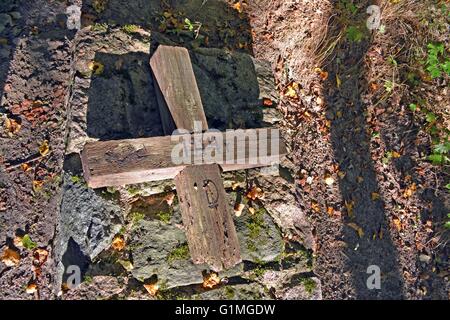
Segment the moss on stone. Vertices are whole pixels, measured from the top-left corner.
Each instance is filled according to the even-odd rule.
[[[311,295],[315,290],[317,285],[315,281],[311,278],[305,278],[301,280],[301,282],[303,285],[307,293]]]
[[[167,212],[161,211],[156,214],[156,215],[159,220],[167,224],[170,223],[171,218],[172,214],[171,212]]]
[[[171,263],[177,260],[185,260],[189,259],[189,249],[187,243],[186,243],[177,247],[168,254],[167,260],[170,264]]]

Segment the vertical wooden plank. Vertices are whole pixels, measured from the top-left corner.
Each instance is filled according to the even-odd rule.
[[[200,94],[197,84],[188,50],[186,48],[165,46],[160,45],[152,57],[150,63],[152,70],[161,92],[170,111],[177,128],[187,130],[191,132],[194,130],[194,121],[198,121],[202,123],[203,131],[208,128],[206,117],[204,112]]]
[[[212,164],[213,165],[192,166],[185,168],[175,179],[176,186],[182,213],[183,224],[186,229],[186,234],[188,241],[190,253],[194,263],[199,264],[207,263],[214,271],[218,272],[232,267],[241,262],[240,249],[231,211],[223,185],[218,165]]]
[[[153,80],[158,106],[159,112],[162,123],[163,131],[165,135],[170,135],[176,130],[176,126],[166,102],[157,82],[155,76],[152,71]]]

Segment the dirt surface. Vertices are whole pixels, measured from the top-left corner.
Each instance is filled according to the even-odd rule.
[[[279,1],[275,0],[219,1],[121,1],[117,0],[35,1],[5,0],[0,5],[0,299],[348,299],[449,299],[447,231],[444,227],[450,210],[448,162],[437,164],[426,159],[441,141],[447,140],[450,127],[449,75],[431,78],[424,65],[428,43],[444,43],[448,52],[448,11],[442,10],[443,1],[377,1],[382,10],[382,28],[371,32],[366,26],[368,1]],[[238,172],[223,176],[231,206],[244,202],[244,210],[234,217],[244,257],[244,264],[213,277],[206,266],[193,265],[189,258],[175,191],[171,181],[92,190],[84,183],[78,154],[86,141],[157,136],[163,134],[148,60],[158,44],[179,45],[189,49],[210,126],[221,130],[278,125],[290,152],[278,167]],[[81,10],[82,29],[68,31],[66,8],[76,4]],[[366,283],[371,264],[381,269],[381,289],[369,290]],[[81,267],[82,284],[73,290],[67,286],[69,265]],[[258,187],[265,196],[248,198]]]

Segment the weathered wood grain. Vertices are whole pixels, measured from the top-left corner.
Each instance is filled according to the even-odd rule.
[[[206,117],[204,112],[200,94],[197,84],[192,65],[188,50],[186,48],[165,46],[160,45],[150,60],[150,64],[155,78],[176,125],[177,129],[184,129],[192,132],[194,129],[194,121],[200,121],[205,131],[208,127]]]
[[[175,180],[179,202],[181,207],[183,224],[186,229],[186,234],[188,241],[191,257],[194,263],[199,264],[208,264],[214,271],[218,272],[232,267],[241,262],[239,241],[238,240],[232,216],[232,214],[222,182],[218,165],[212,164],[213,165],[191,166],[187,167],[176,176]]]
[[[122,140],[93,142],[86,144],[82,153],[82,160],[85,179],[90,187],[95,188],[110,186],[116,186],[169,179],[173,179],[176,175],[188,165],[193,164],[193,155],[195,148],[193,142],[193,135],[178,136],[178,140],[170,136]],[[233,148],[227,139],[226,133],[222,133],[222,144],[223,155],[219,161],[209,161],[214,159],[196,158],[202,162],[196,162],[197,165],[216,163],[220,165],[224,171],[230,171],[261,167],[279,162],[279,159],[287,153],[285,145],[276,133],[276,129],[252,129],[234,133],[236,133]],[[172,158],[172,152],[176,146],[181,147],[181,141],[190,141],[186,146],[186,150],[190,150],[191,157],[186,159],[184,163],[173,163]],[[259,146],[267,145],[267,154],[261,154]],[[202,144],[202,151],[208,146],[208,142]],[[277,142],[272,147],[272,138]],[[246,150],[240,154],[238,150]],[[227,154],[231,156],[227,162]]]

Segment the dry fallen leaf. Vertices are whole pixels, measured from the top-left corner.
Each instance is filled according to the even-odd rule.
[[[273,101],[271,99],[265,98],[263,100],[263,104],[265,107],[269,107],[273,106]]]
[[[31,167],[26,163],[22,164],[21,163],[21,167],[22,171],[27,172],[31,170]]]
[[[371,195],[372,202],[373,201],[375,201],[380,199],[380,197],[379,193],[373,192]]]
[[[26,293],[30,294],[34,294],[37,290],[37,285],[34,283],[30,283],[26,288]]]
[[[7,134],[11,137],[19,132],[21,128],[21,126],[16,120],[12,119],[6,118],[5,123],[5,128],[7,132]]]
[[[17,266],[20,262],[20,256],[19,252],[9,248],[6,248],[2,255],[1,260],[7,267],[12,267]]]
[[[395,217],[392,221],[394,225],[398,232],[400,232],[402,230],[402,226],[401,222],[399,218]]]
[[[328,72],[324,71],[320,68],[315,68],[314,71],[320,76],[322,80],[327,80],[329,75]]]
[[[242,3],[242,1],[240,1],[236,2],[233,6],[233,8],[239,12],[240,13],[242,13],[244,11],[244,7]]]
[[[90,61],[88,65],[89,70],[93,72],[96,75],[101,75],[103,73],[104,69],[104,65],[102,63],[94,61]]]
[[[115,250],[118,251],[119,251],[123,250],[125,246],[125,241],[123,237],[121,236],[117,236],[113,239],[111,247]]]
[[[203,287],[209,289],[211,289],[215,287],[220,284],[221,281],[219,277],[216,273],[213,272],[208,274],[203,278]]]
[[[33,190],[36,192],[42,189],[44,182],[45,181],[41,181],[35,180],[33,182]]]
[[[324,182],[329,186],[333,185],[335,181],[333,177],[330,175],[326,175],[324,181]]]
[[[254,215],[256,211],[255,208],[251,207],[248,208],[250,214],[253,215]]]
[[[234,212],[237,217],[240,217],[244,208],[245,208],[245,205],[241,203],[237,203],[234,208]]]
[[[291,82],[293,83],[289,84],[283,94],[285,96],[289,98],[297,100],[298,98],[298,93],[297,93],[299,89],[299,84],[295,82]]]
[[[311,207],[315,212],[319,213],[320,211],[320,207],[318,203],[314,201],[312,202],[311,203]]]
[[[364,236],[364,232],[362,228],[355,223],[348,223],[347,225],[351,228],[355,230],[356,231],[357,231],[359,237],[362,238]]]
[[[354,201],[349,201],[351,202],[345,201],[345,206],[347,210],[347,213],[349,217],[353,217]]]
[[[48,141],[46,140],[44,141],[43,141],[39,148],[39,152],[41,155],[42,156],[46,156],[49,152],[50,151]]]
[[[173,203],[175,196],[176,195],[172,192],[168,194],[167,194],[164,199],[168,205],[169,206],[171,206]]]
[[[342,82],[339,76],[337,74],[336,76],[336,84],[337,88],[340,88],[342,84]]]
[[[44,264],[46,261],[49,254],[47,250],[39,248],[38,248],[34,250],[33,254],[34,262],[35,264],[40,266]]]
[[[247,194],[246,197],[254,201],[255,200],[259,199],[263,199],[264,197],[264,193],[261,188],[257,187],[253,187]]]
[[[159,289],[159,285],[156,283],[152,283],[154,284],[144,284],[144,287],[151,296],[156,296],[157,293]]]
[[[412,196],[415,192],[417,189],[417,187],[415,183],[412,184],[406,188],[403,194],[403,197],[408,198]]]

